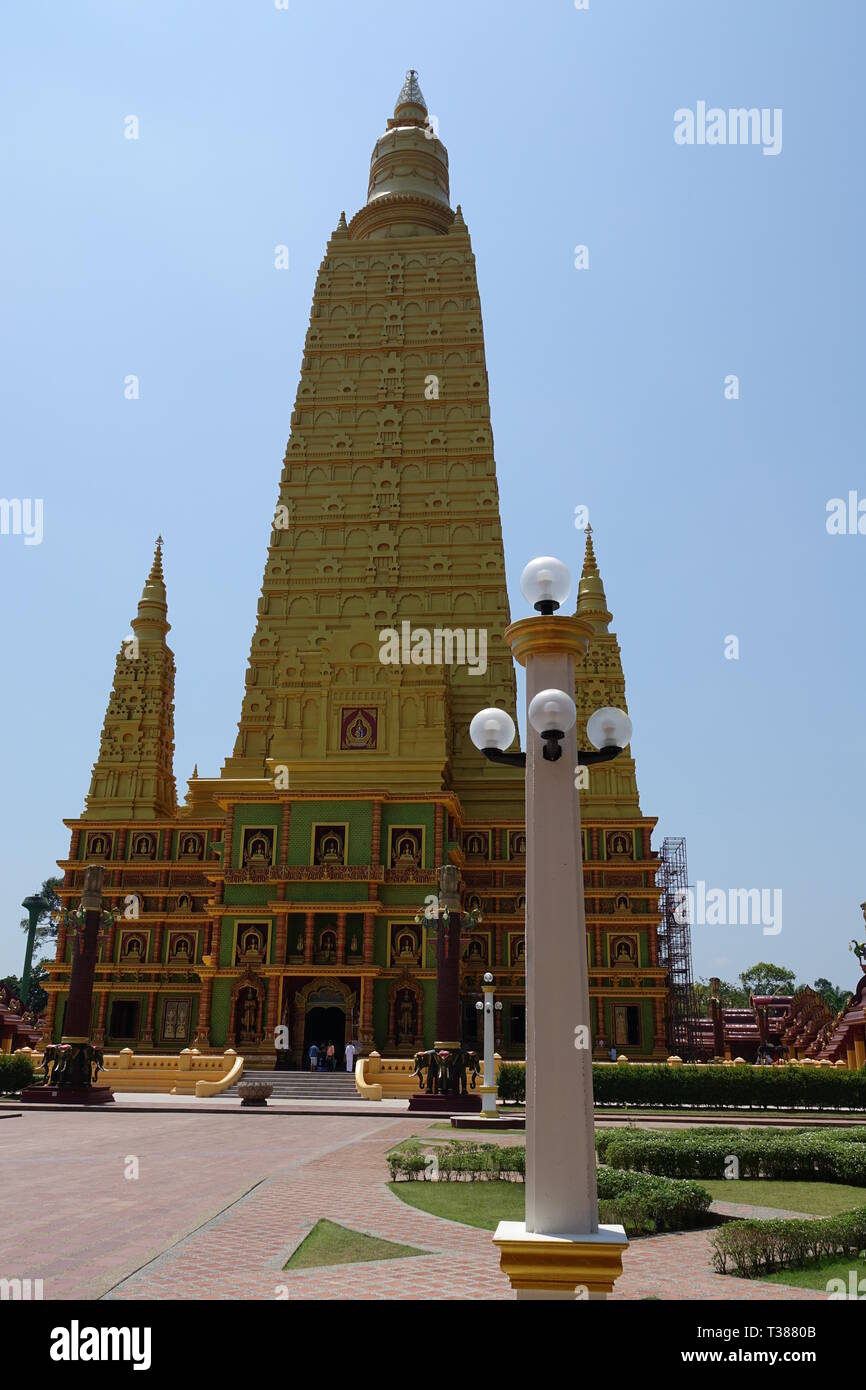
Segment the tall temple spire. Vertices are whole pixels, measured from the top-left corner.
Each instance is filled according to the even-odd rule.
[[[131,626],[133,635],[124,639],[116,661],[113,683],[104,722],[98,758],[94,765],[84,818],[107,820],[153,820],[176,814],[177,802],[173,765],[174,736],[173,715],[175,662],[165,639],[168,631],[166,590],[162,562],[162,537],[157,538],[152,564]]]
[[[501,771],[478,757],[467,731],[477,708],[496,703],[515,709],[514,666],[502,636],[509,616],[478,285],[469,231],[448,204],[448,162],[413,69],[398,97],[394,118],[373,151],[369,201],[328,244],[316,284],[278,501],[281,526],[273,526],[235,747],[225,765],[221,783],[247,781],[256,793],[280,766],[290,769],[292,791],[343,791],[371,785],[421,793],[457,788],[466,813],[493,802],[502,818],[520,819],[524,779],[505,784]],[[224,796],[222,789],[200,780],[195,795]],[[420,644],[410,654],[408,629],[417,633]]]
[[[613,615],[608,611],[606,597],[594,549],[591,526],[587,523],[585,553],[581,578],[579,582],[576,613],[590,622],[597,633],[607,632]]]

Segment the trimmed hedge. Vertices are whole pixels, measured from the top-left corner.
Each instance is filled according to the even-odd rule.
[[[526,1071],[525,1066],[514,1063],[502,1062],[497,1075],[497,1088],[498,1099],[505,1103],[524,1103],[526,1088]]]
[[[596,1144],[600,1160],[615,1168],[679,1178],[725,1178],[731,1155],[738,1160],[737,1177],[785,1180],[814,1180],[866,1186],[866,1127],[818,1131],[805,1129],[752,1131],[732,1128],[669,1130],[643,1130],[632,1127],[597,1131]]]
[[[459,1140],[450,1140],[444,1145],[436,1147],[436,1168],[439,1181],[477,1180],[494,1179],[523,1181],[525,1170],[525,1149],[522,1145],[502,1146],[491,1143],[477,1143]],[[430,1153],[416,1140],[410,1140],[391,1151],[388,1160],[392,1181],[432,1179]]]
[[[599,1220],[604,1224],[622,1224],[629,1235],[651,1234],[692,1228],[706,1223],[711,1195],[696,1183],[600,1167],[598,1174]],[[525,1149],[522,1145],[502,1146],[490,1143],[479,1144],[454,1140],[436,1150],[435,1170],[429,1152],[425,1152],[420,1141],[410,1140],[391,1151],[388,1160],[392,1181],[480,1181],[499,1180],[523,1182],[525,1178]]]
[[[866,1109],[866,1068],[856,1071],[792,1064],[782,1066],[630,1065],[596,1065],[593,1069],[594,1098],[597,1106],[690,1106],[701,1108]]]
[[[34,1067],[31,1059],[16,1052],[10,1054],[0,1053],[0,1093],[7,1094],[19,1092],[32,1082],[34,1074]]]
[[[706,1224],[711,1195],[697,1183],[600,1167],[598,1172],[599,1219],[602,1224],[622,1224],[629,1235],[656,1234],[668,1231],[689,1229]]]
[[[866,1207],[835,1216],[811,1220],[794,1219],[748,1220],[727,1223],[712,1236],[713,1260],[718,1273],[731,1273],[748,1278],[760,1277],[776,1270],[800,1268],[824,1258],[841,1255],[856,1259],[866,1244]]]
[[[672,1107],[757,1109],[866,1110],[866,1068],[856,1071],[791,1064],[779,1067],[645,1064],[614,1065],[600,1063],[592,1067],[595,1106]],[[498,1072],[498,1097],[505,1102],[525,1102],[525,1066],[505,1061]]]

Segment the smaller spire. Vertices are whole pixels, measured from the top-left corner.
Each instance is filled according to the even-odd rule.
[[[345,211],[343,210],[340,215],[337,226],[335,230],[335,235],[347,234],[348,226]]]
[[[585,550],[582,573],[579,581],[576,613],[591,620],[597,631],[606,631],[613,615],[608,611],[606,597],[594,549],[591,526],[587,523]]]
[[[191,780],[197,779],[199,775],[197,766],[197,762],[195,762]]]
[[[162,560],[162,536],[156,542],[152,563],[131,626],[137,642],[124,638],[115,661],[115,672],[97,760],[94,765],[85,813],[87,819],[149,820],[176,815],[177,795],[173,767],[174,735],[174,657],[166,642],[169,626]]]

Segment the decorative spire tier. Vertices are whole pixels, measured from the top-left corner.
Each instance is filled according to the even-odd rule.
[[[417,79],[417,74],[413,68],[407,74],[385,134],[380,137],[373,149],[366,207],[356,214],[349,227],[350,235],[356,239],[377,239],[395,237],[419,237],[447,233],[454,216],[450,206],[448,154],[429,118],[426,104]]]
[[[157,540],[153,561],[131,626],[133,635],[124,639],[116,660],[113,684],[103,727],[98,758],[94,765],[84,820],[151,820],[173,816],[178,808],[173,767],[174,735],[173,717],[175,662],[165,639],[170,629],[162,564],[162,537]]]

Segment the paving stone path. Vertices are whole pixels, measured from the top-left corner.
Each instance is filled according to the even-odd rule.
[[[489,1232],[442,1220],[409,1207],[387,1189],[386,1150],[410,1134],[449,1137],[416,1118],[292,1114],[267,1123],[246,1115],[103,1114],[27,1114],[0,1135],[0,1183],[14,1221],[5,1223],[0,1276],[43,1278],[45,1298],[174,1299],[312,1299],[513,1298]],[[640,1239],[631,1244],[613,1298],[724,1299],[806,1299],[826,1297],[822,1293],[717,1275],[712,1269],[707,1231]],[[300,1242],[322,1216],[351,1228],[425,1251],[422,1256],[286,1273],[282,1267]]]
[[[715,1200],[711,1203],[710,1210],[717,1214],[740,1219],[796,1219],[811,1220],[816,1218],[814,1213],[806,1213],[785,1209]]]

